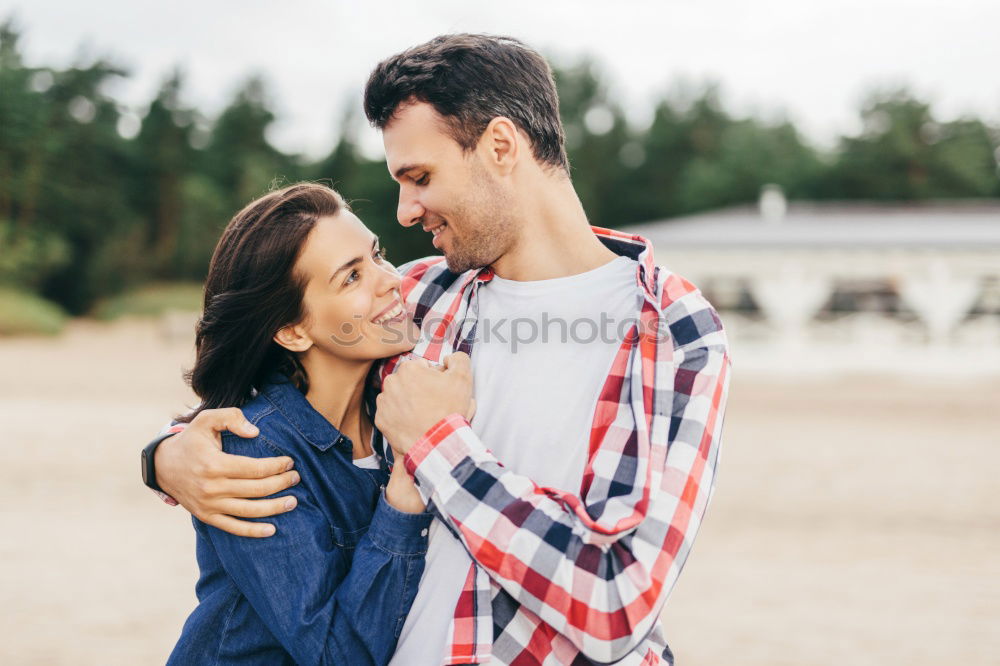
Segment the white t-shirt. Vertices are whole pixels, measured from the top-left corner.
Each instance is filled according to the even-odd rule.
[[[380,469],[380,457],[376,454],[373,453],[372,455],[362,458],[353,459],[353,465],[359,468],[376,470]]]
[[[617,350],[638,313],[635,261],[622,256],[596,269],[578,275],[541,281],[517,282],[496,277],[480,287],[478,327],[471,357],[477,410],[471,424],[474,431],[505,467],[543,486],[579,492],[588,452],[590,429],[597,401]],[[449,624],[472,560],[462,544],[436,519],[430,529],[425,570],[390,666],[438,666],[445,655]]]

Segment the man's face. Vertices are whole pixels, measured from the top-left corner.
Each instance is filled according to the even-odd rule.
[[[397,215],[400,224],[408,227],[419,223],[425,232],[433,233],[433,245],[443,252],[450,271],[458,273],[492,264],[513,246],[517,230],[512,193],[496,179],[482,160],[480,147],[467,152],[447,133],[443,119],[429,104],[419,102],[402,106],[382,132],[389,171],[400,187]]]

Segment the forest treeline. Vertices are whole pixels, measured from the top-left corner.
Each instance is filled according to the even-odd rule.
[[[18,28],[9,20],[0,27],[0,286],[37,294],[75,315],[89,312],[100,299],[150,281],[201,280],[220,230],[238,208],[276,183],[323,179],[336,185],[363,220],[379,234],[395,262],[434,252],[423,234],[395,224],[396,189],[382,161],[365,158],[356,145],[360,109],[340,124],[344,129],[329,154],[315,161],[276,149],[264,138],[276,115],[264,80],[250,75],[223,111],[211,118],[184,103],[184,75],[177,71],[166,78],[157,94],[138,115],[104,93],[110,80],[128,73],[114,63],[101,59],[67,68],[29,67],[23,62]],[[858,135],[841,137],[833,149],[817,150],[791,122],[736,116],[725,109],[714,86],[660,98],[646,127],[633,127],[591,60],[556,70],[574,182],[593,224],[612,227],[753,201],[764,184],[778,183],[791,199],[925,200],[930,199],[1000,197],[1000,128],[974,116],[946,121],[937,119],[929,103],[902,89],[872,93],[859,110],[862,129]]]

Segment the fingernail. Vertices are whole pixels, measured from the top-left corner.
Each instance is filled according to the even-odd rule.
[[[255,435],[259,433],[259,432],[258,428],[254,425],[248,422],[246,422],[246,428],[249,434]]]
[[[293,469],[294,465],[294,460],[290,460],[286,466],[286,471],[289,471]]]
[[[292,485],[297,485],[300,481],[300,476],[297,472],[293,472],[292,477]]]
[[[297,504],[295,497],[290,497],[286,499],[284,504],[285,510],[288,511],[292,510]]]
[[[264,536],[272,536],[275,532],[275,526],[268,524],[261,527],[260,533]]]

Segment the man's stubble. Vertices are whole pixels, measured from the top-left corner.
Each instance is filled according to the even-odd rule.
[[[517,226],[512,195],[501,187],[480,164],[474,161],[472,184],[469,195],[453,209],[452,219],[459,222],[458,233],[453,234],[451,251],[445,254],[450,272],[459,273],[491,265],[514,246],[517,236]]]

